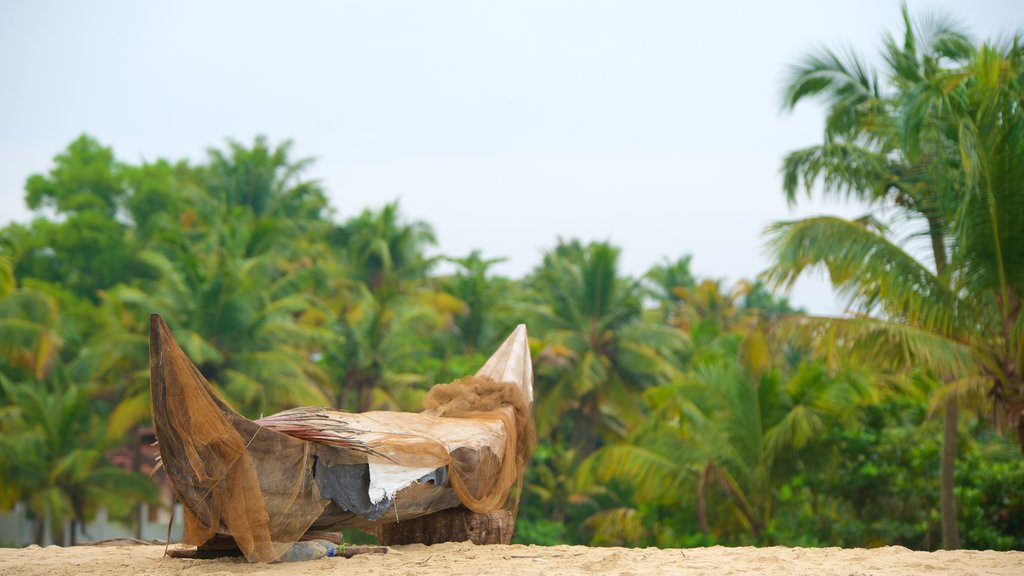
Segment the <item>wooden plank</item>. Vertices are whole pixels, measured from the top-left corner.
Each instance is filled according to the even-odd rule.
[[[515,519],[511,510],[499,510],[485,514],[477,514],[463,507],[457,507],[394,523],[379,525],[376,534],[379,544],[387,546],[419,543],[428,545],[446,542],[456,542],[471,541],[476,544],[510,544],[514,529]]]

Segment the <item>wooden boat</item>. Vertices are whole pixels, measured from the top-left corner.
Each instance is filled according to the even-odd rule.
[[[185,509],[185,543],[203,546],[215,541],[234,543],[249,561],[273,562],[295,542],[313,533],[336,532],[352,526],[376,534],[383,544],[473,539],[479,543],[509,542],[525,467],[533,448],[532,369],[525,326],[520,324],[474,376],[430,389],[423,413],[372,412],[357,414],[320,407],[297,408],[253,421],[235,412],[215,391],[175,341],[165,321],[153,313],[150,328],[151,407],[161,459],[174,493]]]

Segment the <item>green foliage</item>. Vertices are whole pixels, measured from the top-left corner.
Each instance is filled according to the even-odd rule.
[[[678,534],[703,534],[702,541],[729,541],[739,543],[772,543],[776,537],[777,493],[803,469],[828,469],[836,456],[835,446],[826,441],[828,431],[854,423],[858,407],[872,401],[871,390],[857,373],[829,373],[821,364],[792,359],[786,354],[765,357],[768,350],[751,345],[760,333],[756,320],[762,313],[755,308],[741,314],[733,303],[742,298],[743,288],[727,295],[716,292],[717,283],[703,283],[703,290],[689,295],[688,310],[677,315],[692,318],[694,350],[687,369],[677,381],[650,388],[644,396],[650,416],[626,441],[600,448],[582,469],[583,481],[601,485],[613,480],[625,489],[634,506],[610,515],[597,514],[589,520],[595,529],[595,542],[614,536],[614,541],[639,545],[652,542],[652,535],[671,529]],[[627,531],[618,533],[608,532],[614,525]],[[724,324],[733,326],[727,333],[721,329]]]
[[[513,296],[512,287],[506,279],[489,276],[489,269],[495,264],[500,263],[504,259],[485,259],[479,251],[474,251],[466,258],[450,258],[450,262],[458,266],[454,274],[444,280],[442,286],[444,291],[460,300],[464,307],[454,315],[454,322],[457,329],[457,339],[462,342],[465,351],[487,351],[495,348],[503,337],[502,328],[497,325],[502,316],[508,315],[509,299]]]
[[[62,340],[57,328],[58,316],[57,304],[53,298],[42,292],[28,288],[9,288],[0,294],[0,367],[5,367],[10,375],[18,374],[39,379],[45,378],[53,369]],[[4,263],[0,260],[0,267],[5,267]]]
[[[1024,549],[1024,527],[1021,523],[1024,516],[1024,466],[1019,460],[993,463],[982,456],[970,460],[958,469],[960,511],[964,523],[963,536],[964,546],[971,549],[1016,550]]]
[[[421,395],[431,383],[422,371],[416,369],[429,359],[432,348],[432,336],[451,324],[452,315],[464,307],[455,297],[437,290],[427,283],[426,277],[435,260],[425,257],[424,250],[435,243],[432,229],[423,222],[403,222],[397,202],[386,205],[380,211],[366,210],[332,230],[329,247],[340,256],[342,267],[332,287],[330,301],[338,310],[338,321],[333,325],[344,341],[330,348],[326,355],[341,386],[335,390],[334,402],[337,407],[364,411],[372,407],[418,409]],[[435,367],[431,372],[444,371],[443,367]]]
[[[30,209],[52,208],[59,214],[89,213],[93,212],[110,217],[115,216],[121,199],[126,193],[117,172],[117,168],[111,149],[102,146],[90,137],[83,135],[70,144],[67,151],[55,157],[55,167],[45,176],[37,174],[30,177],[26,184],[26,203]]]
[[[15,248],[17,274],[62,283],[81,296],[97,301],[101,290],[132,278],[134,247],[128,240],[129,227],[118,219],[118,211],[128,191],[112,152],[87,136],[82,136],[70,144],[67,151],[55,157],[55,167],[46,175],[35,174],[26,183],[26,202],[31,209],[51,209],[63,218],[58,222],[41,218],[35,220],[29,229],[10,227],[2,237]],[[105,258],[93,258],[97,254],[103,254]]]
[[[545,346],[538,358],[538,379],[537,424],[540,435],[547,435],[560,426],[560,433],[583,458],[597,447],[601,438],[623,437],[642,417],[639,392],[652,385],[666,381],[677,372],[670,359],[682,350],[686,339],[678,331],[642,321],[642,286],[636,281],[618,276],[618,249],[606,243],[583,244],[573,241],[560,243],[544,257],[544,262],[527,281],[531,287],[535,324],[545,335]],[[571,422],[571,430],[564,430],[566,422]]]
[[[48,516],[56,521],[69,516],[81,521],[91,516],[99,506],[110,506],[116,514],[134,500],[154,500],[156,488],[146,477],[116,469],[105,462],[104,451],[111,446],[105,436],[100,413],[96,413],[85,389],[57,378],[49,383],[32,382],[14,383],[0,375],[0,385],[8,402],[0,410],[0,487],[0,507],[6,508],[18,500],[27,501],[30,510],[38,517]]]
[[[873,213],[856,221],[825,216],[773,224],[768,231],[773,265],[761,279],[730,284],[694,273],[689,255],[666,260],[639,279],[621,274],[620,249],[606,242],[559,241],[523,280],[496,277],[493,260],[476,251],[461,259],[427,254],[437,241],[430,224],[405,218],[395,202],[337,223],[320,183],[303,177],[312,160],[293,160],[291,142],[273,146],[265,137],[210,150],[200,163],[161,159],[136,165],[117,161],[111,149],[84,135],[55,157],[51,170],[28,178],[25,198],[37,219],[0,230],[0,509],[25,500],[36,517],[87,519],[99,506],[124,511],[132,499],[151,499],[152,483],[108,465],[105,454],[132,439],[148,418],[147,317],[158,310],[207,377],[232,403],[251,416],[303,404],[329,404],[348,409],[418,410],[427,387],[475,371],[514,324],[528,322],[536,371],[535,408],[540,442],[528,471],[519,512],[517,543],[679,546],[757,544],[938,547],[941,539],[939,470],[944,436],[933,416],[958,406],[967,412],[950,432],[958,439],[956,507],[964,546],[1004,549],[1024,547],[1024,465],[1015,449],[975,417],[996,404],[996,425],[1024,435],[1024,304],[1024,236],[1021,41],[974,45],[946,19],[913,22],[905,12],[903,41],[885,37],[881,73],[854,52],[822,51],[794,66],[783,107],[814,98],[828,111],[823,143],[789,154],[783,162],[783,191],[793,202],[802,188],[866,203]],[[824,269],[851,312],[844,318],[809,318],[773,292],[814,268]],[[932,248],[931,259],[914,258],[898,234],[908,223]],[[442,276],[434,270],[442,260],[452,267]]]
[[[805,504],[781,518],[776,528],[781,537],[791,538],[813,533],[816,545],[871,546],[898,544],[915,549],[935,550],[941,546],[938,486],[934,477],[940,461],[941,435],[937,423],[928,421],[923,405],[903,399],[891,400],[872,407],[863,414],[861,427],[829,432],[839,451],[851,456],[837,460],[833,472],[804,471],[784,488],[782,501]],[[1015,515],[1022,505],[1018,497],[1024,464],[1009,445],[994,438],[985,425],[960,428],[961,444],[967,446],[957,466],[957,490],[958,512],[962,525],[962,546],[974,549],[1020,549],[1021,531]]]
[[[951,380],[985,375],[1001,412],[996,412],[999,428],[1016,426],[1015,435],[1024,443],[1024,420],[1018,419],[1017,399],[1024,395],[1024,377],[1018,367],[1024,355],[1024,343],[1013,326],[1023,325],[1019,298],[1024,291],[1021,246],[1024,172],[1018,160],[1024,152],[1022,53],[1020,38],[976,46],[946,17],[914,22],[904,7],[904,42],[887,37],[883,52],[887,83],[879,83],[877,73],[855,56],[844,59],[829,51],[811,55],[793,69],[784,104],[790,108],[808,97],[824,101],[829,112],[823,145],[792,153],[784,162],[785,192],[792,201],[801,182],[808,191],[820,181],[826,195],[852,196],[871,203],[876,213],[858,221],[823,217],[774,224],[767,230],[775,263],[766,276],[775,286],[789,286],[804,271],[817,267],[826,269],[837,292],[846,299],[849,309],[929,333],[928,338],[945,338],[964,348],[956,357],[971,356],[964,366],[928,365]],[[912,257],[879,218],[885,213],[921,225],[932,247],[931,266]]]
[[[208,163],[197,170],[199,184],[206,193],[215,200],[222,211],[230,211],[236,208],[244,208],[258,218],[274,217],[302,225],[322,219],[327,205],[326,198],[316,181],[303,180],[300,176],[312,163],[313,159],[292,160],[290,156],[292,143],[288,140],[276,148],[270,147],[265,136],[257,136],[251,148],[233,140],[228,140],[228,150],[208,149]]]
[[[864,318],[810,320],[834,336],[814,342],[832,355],[837,346],[856,357],[873,350],[881,361],[879,367],[905,376],[923,368],[944,382],[933,403],[945,412],[941,473],[942,541],[945,548],[959,547],[958,516],[955,501],[956,428],[960,406],[978,396],[978,389],[987,385],[995,406],[996,427],[1010,432],[1024,447],[1024,424],[1019,406],[1024,390],[1022,334],[1013,327],[1022,325],[1022,275],[1020,214],[1024,213],[1023,174],[1018,161],[1024,149],[1024,119],[1020,112],[1024,98],[1019,37],[1001,45],[986,43],[976,48],[948,17],[914,22],[905,6],[903,43],[887,36],[883,56],[887,66],[887,85],[881,88],[875,72],[856,56],[840,58],[830,51],[810,55],[794,69],[783,104],[790,108],[807,97],[823,100],[828,109],[824,144],[789,154],[784,163],[784,191],[792,202],[800,182],[809,191],[820,180],[827,196],[855,197],[870,204],[875,212],[857,221],[823,217],[773,224],[768,228],[769,250],[776,262],[765,276],[776,286],[790,286],[806,269],[824,268],[849,309]],[[931,267],[910,255],[880,218],[895,214],[894,222],[917,222],[931,246]],[[878,344],[898,338],[900,347]]]

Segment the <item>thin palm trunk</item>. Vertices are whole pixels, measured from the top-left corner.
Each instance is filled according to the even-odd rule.
[[[136,474],[141,473],[141,463],[142,459],[141,450],[141,426],[136,426],[133,438],[132,472]],[[133,525],[133,532],[134,538],[141,540],[143,537],[143,520],[142,515],[143,509],[141,499],[134,504]]]
[[[955,466],[957,450],[957,435],[958,407],[955,399],[950,399],[945,407],[941,470],[941,486],[940,491],[941,519],[943,548],[947,550],[959,549],[960,544],[955,493]]]
[[[957,451],[958,406],[955,398],[950,398],[946,405],[943,424],[943,438],[940,468],[940,516],[944,550],[959,549],[959,535],[955,487],[955,471]],[[948,283],[945,239],[941,222],[932,215],[926,215],[929,227],[929,231],[937,275],[943,283]]]
[[[599,398],[596,391],[592,391],[580,401],[580,409],[576,415],[573,428],[571,445],[578,455],[581,461],[595,451],[597,447],[597,434],[601,424],[601,418]]]
[[[45,520],[41,515],[35,519],[34,526],[34,540],[36,545],[40,546],[44,546],[44,535],[47,529]]]
[[[760,540],[762,531],[770,517],[770,503],[765,510],[764,521],[760,521],[739,486],[712,461],[708,461],[700,476],[698,482],[698,522],[704,534],[710,534],[708,521],[706,500],[709,481],[718,483],[731,499],[737,510],[748,525],[752,536],[756,540]]]

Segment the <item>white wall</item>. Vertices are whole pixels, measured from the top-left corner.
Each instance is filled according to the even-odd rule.
[[[0,511],[0,547],[22,547],[34,543],[35,520],[29,517],[24,503],[19,502],[10,510],[6,512]],[[79,525],[76,530],[76,542],[85,543],[117,538],[134,538],[132,526],[108,519],[107,509],[100,509],[94,518],[84,526]],[[142,539],[163,541],[167,540],[167,529],[170,516],[165,510],[158,514],[158,522],[148,522],[148,505],[142,504],[140,514],[143,520]],[[183,528],[183,516],[180,504],[175,504],[170,538],[175,542],[180,541]],[[70,522],[66,520],[64,541],[56,544],[70,545],[70,533],[68,529]],[[49,530],[45,530],[41,545],[45,546],[51,544]]]

